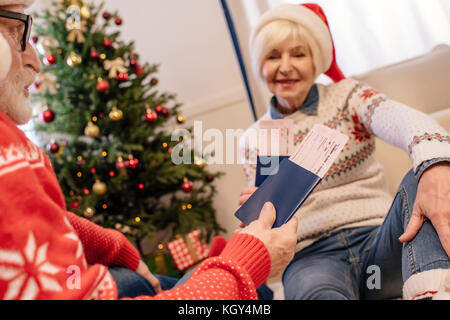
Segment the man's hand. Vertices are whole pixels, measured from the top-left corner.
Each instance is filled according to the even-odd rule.
[[[162,289],[159,281],[150,271],[144,261],[140,260],[139,264],[136,270],[136,274],[137,273],[146,279],[152,286],[155,289],[156,293],[162,292]]]
[[[287,266],[294,256],[294,251],[297,240],[297,218],[293,217],[291,220],[281,227],[272,229],[274,223],[276,218],[276,214],[274,206],[269,202],[267,202],[262,209],[258,220],[255,220],[239,232],[253,235],[262,241],[266,247],[269,253],[271,261],[271,268],[270,277],[280,274]]]
[[[420,179],[411,219],[404,234],[398,239],[402,242],[407,242],[412,240],[420,229],[426,219],[429,219],[437,232],[442,245],[448,256],[450,256],[450,163],[438,163],[425,170]]]

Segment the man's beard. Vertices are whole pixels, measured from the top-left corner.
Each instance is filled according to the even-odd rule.
[[[4,80],[0,82],[0,109],[4,112],[18,125],[25,124],[32,118],[32,110],[29,98],[26,97],[24,92],[26,87],[30,86],[34,81],[36,77],[36,73],[31,68],[27,67],[23,71],[19,73],[11,80],[9,76]]]

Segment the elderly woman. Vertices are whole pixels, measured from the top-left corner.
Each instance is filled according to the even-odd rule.
[[[296,214],[298,218],[298,240],[295,257],[284,272],[283,281],[286,299],[384,299],[402,296],[406,299],[450,299],[450,138],[447,132],[428,116],[393,100],[363,83],[345,78],[335,62],[334,46],[325,15],[318,5],[281,5],[264,14],[252,33],[251,48],[254,70],[273,95],[268,112],[247,130],[241,139],[241,153],[244,157],[244,169],[250,187],[241,192],[240,205],[254,192],[255,160],[258,150],[247,145],[249,131],[257,128],[260,120],[277,119],[290,119],[294,121],[295,145],[299,145],[314,124],[319,123],[348,135],[350,140],[320,184]],[[394,200],[389,193],[385,172],[375,158],[375,136],[408,152],[414,168],[404,178]],[[335,82],[328,85],[315,84],[316,78],[323,72]]]

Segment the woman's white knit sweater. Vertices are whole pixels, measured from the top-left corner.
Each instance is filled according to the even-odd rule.
[[[313,114],[302,112],[302,108],[284,118],[294,120],[294,136],[295,146],[298,146],[314,124],[319,123],[341,132],[349,136],[349,141],[320,184],[295,214],[299,219],[297,251],[340,229],[361,226],[371,226],[380,225],[388,211],[393,199],[389,192],[385,170],[375,158],[375,136],[407,152],[416,171],[422,162],[435,158],[450,157],[450,136],[436,121],[423,113],[388,98],[376,90],[356,80],[347,79],[330,85],[317,85],[319,97],[317,112]],[[270,109],[265,115],[251,126],[240,139],[240,153],[249,186],[254,185],[255,177],[257,149],[248,147],[246,136],[250,129],[257,129],[260,121],[271,119]]]

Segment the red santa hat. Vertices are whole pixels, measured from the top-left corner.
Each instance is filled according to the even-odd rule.
[[[321,65],[324,70],[318,70],[329,77],[335,82],[345,79],[345,77],[337,64],[334,45],[327,19],[322,9],[319,5],[311,3],[306,3],[300,5],[286,4],[275,7],[264,14],[259,21],[253,32],[252,39],[269,23],[278,20],[287,20],[298,24],[305,28],[311,35],[316,42],[319,48],[321,56]]]
[[[0,81],[4,79],[7,75],[11,66],[12,61],[11,50],[9,45],[7,41],[0,32]],[[25,9],[33,4],[34,0],[0,0],[0,8],[4,6],[13,5],[21,5]]]

